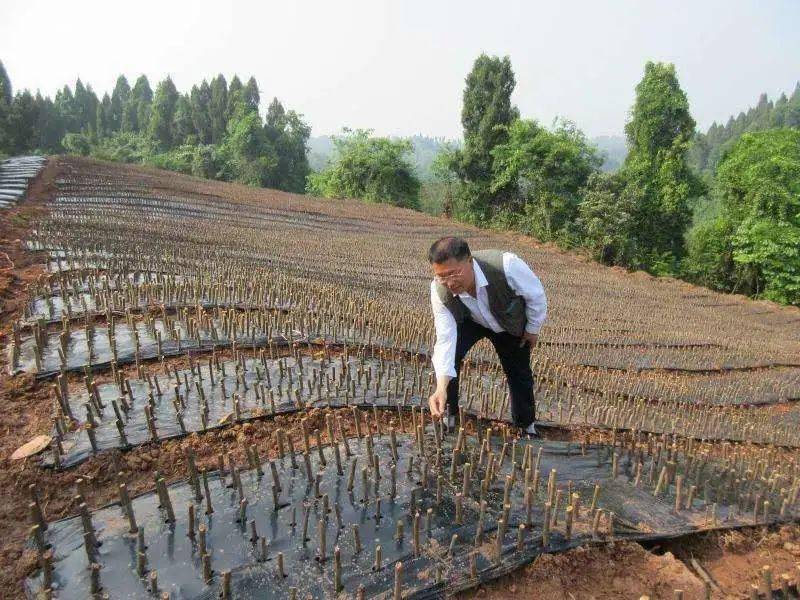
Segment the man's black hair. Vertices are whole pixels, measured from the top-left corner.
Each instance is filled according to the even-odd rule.
[[[446,236],[435,241],[430,248],[428,254],[428,259],[430,263],[441,264],[452,258],[461,261],[470,257],[471,253],[467,241],[460,237],[450,236]]]

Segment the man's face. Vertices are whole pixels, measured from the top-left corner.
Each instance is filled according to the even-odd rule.
[[[441,263],[432,263],[432,267],[435,279],[447,287],[450,292],[455,295],[465,291],[469,289],[474,279],[471,257],[460,261],[453,258]]]

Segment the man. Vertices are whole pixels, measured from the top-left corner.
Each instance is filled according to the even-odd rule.
[[[431,284],[431,300],[437,337],[432,358],[437,384],[436,391],[428,398],[431,411],[436,418],[442,416],[448,407],[448,426],[453,428],[458,410],[458,375],[462,361],[475,342],[488,337],[497,352],[509,384],[511,400],[511,411],[514,424],[530,436],[536,436],[532,373],[530,365],[530,351],[537,343],[539,331],[546,317],[547,302],[541,282],[524,261],[515,254],[498,250],[480,250],[472,254],[466,241],[458,237],[443,237],[432,244],[428,256],[435,277]]]

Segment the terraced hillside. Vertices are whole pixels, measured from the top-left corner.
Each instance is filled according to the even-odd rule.
[[[606,268],[525,238],[489,232],[407,210],[352,201],[332,201],[191,178],[166,172],[73,158],[52,159],[27,200],[9,211],[4,243],[14,264],[3,316],[7,345],[4,413],[6,454],[37,434],[31,457],[8,462],[3,513],[8,585],[31,596],[46,590],[60,598],[106,592],[112,597],[212,597],[257,597],[256,590],[292,597],[431,595],[473,587],[550,552],[612,540],[649,540],[701,531],[791,521],[797,516],[800,493],[800,311],[715,293],[685,283]],[[426,251],[432,240],[448,233],[465,236],[473,249],[496,247],[514,251],[530,263],[548,291],[549,317],[532,358],[537,381],[537,411],[549,434],[544,442],[519,441],[509,422],[504,376],[489,346],[476,346],[461,379],[464,431],[447,433],[429,419],[425,405],[433,380],[429,354],[433,339]]]

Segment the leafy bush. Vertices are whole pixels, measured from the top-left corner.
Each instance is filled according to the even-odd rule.
[[[743,135],[723,157],[718,167],[714,192],[720,207],[718,216],[691,229],[687,242],[688,255],[682,266],[686,276],[694,281],[720,289],[734,290],[784,303],[800,304],[800,131],[793,129],[774,129]]]
[[[327,168],[320,172],[308,175],[306,189],[308,193],[329,198],[360,198],[368,201],[387,203],[409,208],[418,208],[420,185],[413,165],[409,160],[412,150],[410,141],[371,136],[372,130],[345,130],[344,135],[334,138],[335,152]]]

